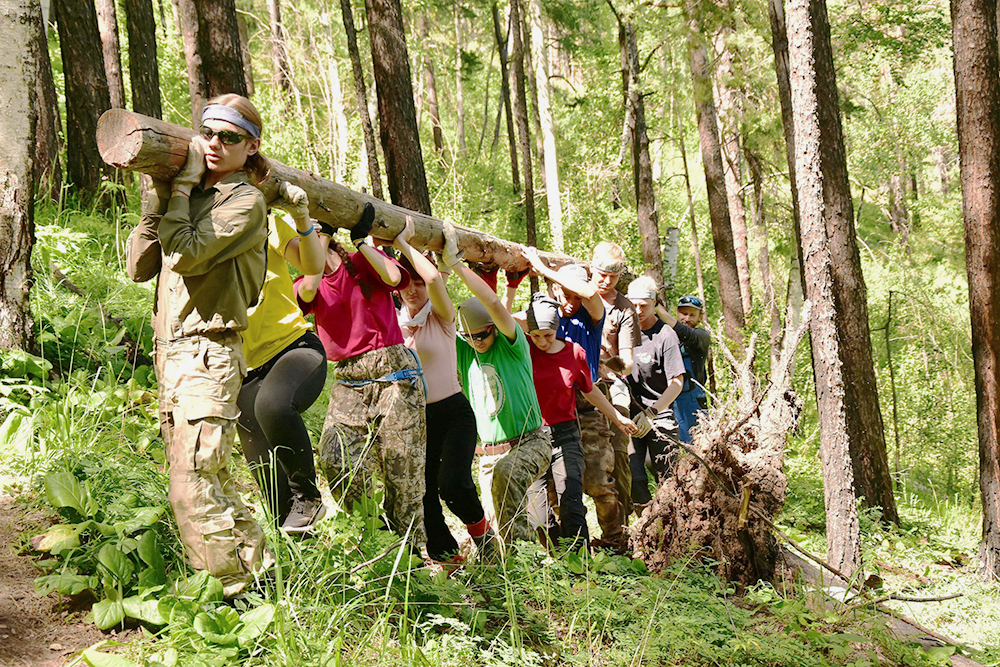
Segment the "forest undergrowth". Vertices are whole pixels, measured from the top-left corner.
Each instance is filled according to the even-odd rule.
[[[379,524],[380,498],[371,499],[351,514],[335,511],[308,540],[298,541],[266,527],[278,561],[274,577],[233,603],[223,603],[218,581],[187,569],[167,504],[163,451],[155,414],[155,379],[149,366],[129,362],[130,349],[149,357],[151,286],[131,284],[122,270],[123,241],[137,214],[128,211],[115,218],[67,207],[39,207],[32,300],[39,354],[11,351],[0,355],[0,465],[25,509],[44,509],[55,521],[24,537],[22,548],[38,558],[37,592],[94,597],[92,621],[101,628],[142,627],[139,638],[122,647],[111,641],[84,652],[76,662],[95,666],[162,665],[640,665],[923,665],[944,663],[954,647],[927,652],[892,636],[879,615],[864,607],[824,606],[824,596],[791,578],[741,591],[717,579],[699,553],[678,561],[664,574],[651,577],[640,560],[570,553],[554,559],[537,545],[520,544],[502,566],[471,565],[451,575],[428,567]],[[869,512],[863,521],[865,569],[883,580],[884,592],[931,598],[962,592],[961,598],[935,603],[896,603],[899,611],[963,643],[960,649],[986,664],[1000,664],[1000,594],[975,577],[980,511],[964,487],[948,487],[948,480],[906,475],[898,495],[903,526],[890,530]],[[781,527],[813,552],[822,555],[824,518],[814,416],[806,416],[801,433],[792,439],[785,463],[791,488]],[[234,454],[234,468],[248,499],[256,496],[245,462]],[[316,437],[326,405],[324,393],[306,416]],[[258,502],[257,515],[270,526]]]

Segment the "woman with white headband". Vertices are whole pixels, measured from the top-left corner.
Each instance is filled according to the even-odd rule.
[[[210,100],[203,110],[200,134],[191,140],[185,165],[171,183],[153,180],[144,195],[142,220],[129,237],[128,270],[132,280],[146,281],[159,273],[153,319],[161,428],[170,470],[169,499],[189,561],[196,570],[206,570],[222,582],[225,596],[241,593],[260,569],[273,563],[261,529],[241,499],[228,469],[238,418],[237,397],[247,368],[240,335],[248,326],[248,310],[257,303],[265,279],[267,232],[265,199],[256,186],[268,176],[268,163],[259,153],[262,120],[251,102],[243,96],[228,94]]]

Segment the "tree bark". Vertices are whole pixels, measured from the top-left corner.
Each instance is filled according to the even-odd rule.
[[[713,98],[711,74],[707,49],[696,18],[697,7],[690,2],[687,7],[689,25],[688,48],[696,109],[699,127],[699,134],[709,207],[719,284],[720,299],[722,303],[726,335],[741,348],[745,321],[731,223],[726,195],[724,168],[718,134],[716,110]]]
[[[394,204],[430,215],[431,209],[417,126],[409,58],[407,52],[400,0],[366,0],[380,123],[380,136],[385,156],[390,197]]]
[[[125,108],[125,95],[121,62],[118,26],[115,0],[95,0],[104,66],[108,84],[111,108]]]
[[[280,0],[267,0],[271,41],[272,77],[272,84],[277,86],[286,93],[290,91],[289,71],[290,71],[281,16]]]
[[[770,338],[772,367],[776,362],[780,349],[782,331],[783,331],[780,314],[780,309],[775,296],[770,267],[769,244],[768,232],[765,221],[765,215],[762,168],[760,159],[745,143],[743,147],[753,187],[752,209],[754,224],[754,233],[758,249],[758,268],[763,300],[770,312],[771,325]]]
[[[881,507],[884,521],[899,524],[886,448],[884,426],[880,407],[872,352],[866,288],[857,243],[832,50],[825,0],[811,0],[810,8],[816,78],[815,82],[820,128],[820,158],[822,162],[826,232],[828,238],[842,362],[845,376],[850,379],[847,389],[847,423],[856,494],[863,498],[865,507]]]
[[[997,0],[953,0],[951,4],[958,139],[972,333],[972,350],[974,358],[979,446],[979,477],[983,516],[983,530],[979,556],[979,572],[988,581],[1000,580],[1000,363],[1000,185],[1000,88],[996,14]]]
[[[201,110],[208,98],[207,87],[202,62],[202,56],[199,46],[199,27],[198,6],[195,0],[174,0],[174,5],[177,10],[187,66],[188,74],[189,93],[192,113],[192,126],[199,127],[201,119]]]
[[[717,72],[719,99],[719,130],[722,140],[723,160],[727,198],[730,215],[735,255],[740,287],[742,308],[746,317],[752,310],[752,294],[750,277],[746,207],[743,191],[743,179],[740,125],[742,113],[740,92],[732,86],[731,81],[734,75],[734,54],[731,46],[726,44],[727,37],[733,33],[732,27],[725,27],[715,35],[716,46],[715,50],[719,65]]]
[[[821,108],[823,100],[820,78],[828,74],[816,60],[822,38],[817,24],[817,13],[826,7],[817,7],[817,0],[790,0],[788,9],[789,59],[795,141],[795,168],[799,194],[802,254],[806,276],[806,294],[813,307],[811,328],[813,365],[820,422],[820,444],[824,485],[828,562],[843,573],[851,574],[860,564],[860,540],[853,469],[851,461],[845,386],[847,379],[843,363],[838,323],[843,321],[837,311],[832,259],[827,232],[829,224],[826,197],[828,174],[824,169],[822,141],[829,140],[830,128],[824,126]]]
[[[287,181],[302,187],[309,197],[311,218],[348,230],[357,222],[366,203],[375,205],[377,218],[372,234],[377,238],[391,241],[403,228],[408,216],[414,220],[416,233],[413,243],[416,247],[439,252],[443,249],[442,222],[428,215],[386,203],[311,173],[289,167],[270,157],[271,175],[259,188],[269,202],[277,198],[279,181]],[[193,130],[122,110],[108,111],[101,119],[97,134],[102,156],[108,163],[120,168],[146,173],[158,179],[171,180],[180,170],[186,159],[188,142],[197,133]],[[530,266],[520,253],[519,244],[456,225],[459,235],[459,244],[465,259],[471,262],[491,264],[514,271],[524,271]],[[541,257],[552,267],[585,262],[558,253],[540,252]]]
[[[435,149],[440,157],[444,148],[438,101],[435,70],[433,59],[430,52],[431,44],[429,37],[429,24],[425,14],[421,14],[419,18],[419,27],[424,54],[422,60],[422,72],[430,120],[432,128],[433,141]]]
[[[45,34],[40,7],[34,0],[7,0],[0,15],[0,51],[9,58],[10,65],[0,68],[0,94],[6,100],[23,100],[18,104],[4,104],[0,113],[0,124],[5,129],[0,134],[0,349],[29,349],[32,344],[32,329],[28,299],[32,279],[30,258],[34,237],[33,205],[34,191],[33,163],[36,140],[35,88],[38,77],[38,57],[48,58],[47,49],[41,54],[38,34]]]
[[[494,37],[498,48],[501,72],[501,89],[506,120],[511,165],[512,185],[515,193],[520,191],[520,178],[518,166],[517,145],[514,127],[514,119],[511,106],[511,96],[509,78],[509,68],[506,44],[507,40],[502,30],[498,5],[495,1],[492,6],[492,12],[494,32]]]
[[[162,113],[156,39],[155,31],[156,27],[151,0],[124,0],[129,53],[129,69],[132,92],[132,102],[133,110],[144,115],[162,118]]]
[[[97,195],[102,175],[110,179],[114,177],[114,170],[101,162],[96,141],[96,128],[98,117],[111,106],[95,9],[91,0],[54,0],[53,5],[58,23],[65,81],[67,120],[66,131],[68,172],[69,179],[77,189],[84,206],[89,206]]]
[[[537,85],[538,108],[540,119],[543,144],[544,179],[549,222],[553,249],[563,253],[565,245],[557,154],[550,100],[551,88],[549,82],[548,65],[542,21],[540,0],[530,0],[531,23],[533,35],[532,45]]]
[[[652,277],[656,284],[658,293],[664,298],[663,267],[655,194],[649,150],[649,143],[646,127],[644,100],[641,89],[638,53],[635,25],[629,20],[619,20],[619,41],[628,65],[626,93],[634,124],[631,134],[631,148],[633,177],[636,200],[637,219],[642,245],[642,253],[646,275]]]
[[[36,97],[37,127],[35,137],[34,163],[35,193],[42,193],[54,202],[59,200],[62,182],[62,169],[60,156],[61,144],[59,136],[61,122],[48,45],[47,26],[43,17],[40,3],[37,8],[37,52]]]
[[[197,0],[198,8],[198,49],[201,55],[202,70],[205,78],[206,94],[209,99],[223,94],[234,93],[246,96],[248,92],[244,73],[239,33],[234,0]]]
[[[524,205],[526,240],[528,246],[537,247],[531,139],[526,95],[524,62],[525,58],[525,49],[521,37],[520,0],[510,0],[510,18],[513,36],[512,68],[511,73],[514,113],[517,127],[524,185]],[[538,290],[537,279],[532,275],[531,288],[533,293]]]
[[[368,97],[363,69],[358,48],[351,0],[340,0],[342,17],[347,39],[349,56],[351,60],[358,114],[362,125],[369,177],[372,189],[372,194],[378,199],[384,199],[379,162],[373,128],[368,110]]]

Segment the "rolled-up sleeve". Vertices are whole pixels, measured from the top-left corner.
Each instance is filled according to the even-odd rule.
[[[254,248],[259,246],[266,224],[266,205],[263,197],[255,187],[249,186],[235,189],[225,200],[213,206],[204,214],[192,221],[189,201],[182,197],[171,198],[167,211],[160,222],[158,232],[165,259],[176,273],[186,276],[203,275],[218,265]]]

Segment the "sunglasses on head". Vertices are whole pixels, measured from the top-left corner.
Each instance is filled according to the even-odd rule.
[[[202,125],[200,128],[200,135],[207,141],[211,141],[216,135],[224,145],[235,145],[240,143],[249,137],[236,131],[224,130],[220,130],[216,131],[209,127]]]
[[[476,333],[462,333],[461,336],[468,340],[482,341],[486,340],[489,336],[493,334],[495,326],[491,326],[483,331]]]

